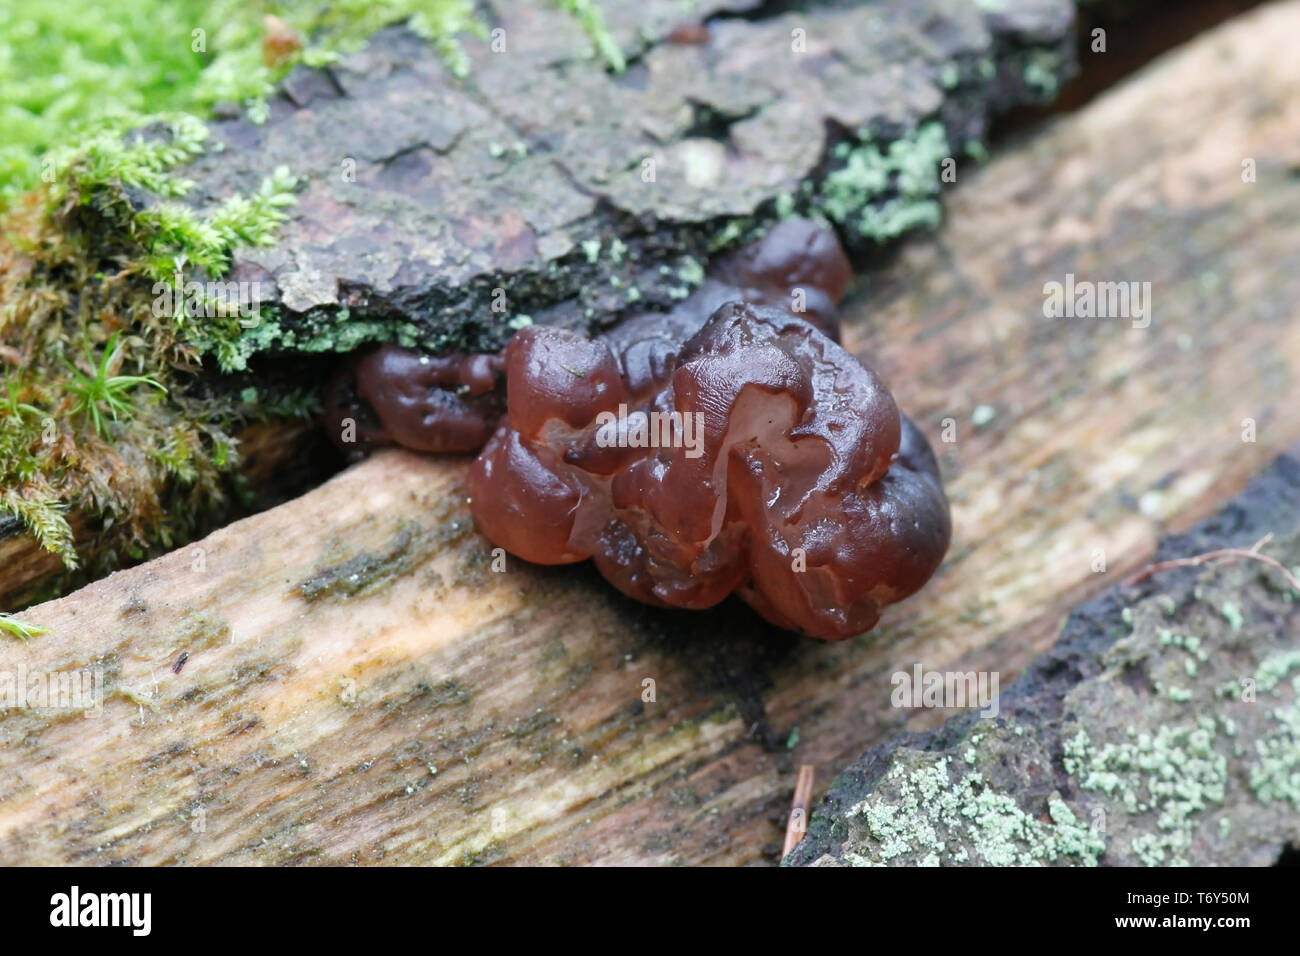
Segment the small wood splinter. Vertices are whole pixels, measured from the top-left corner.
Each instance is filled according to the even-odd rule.
[[[807,828],[807,820],[814,779],[814,767],[810,765],[801,765],[798,774],[782,854],[783,858],[788,855],[804,836]]]
[[[1256,560],[1278,570],[1293,589],[1300,593],[1300,582],[1286,567],[1276,560],[1258,552],[1273,536],[1271,531],[1258,541],[1249,549],[1231,548],[1219,549],[1191,557],[1168,560],[1154,564],[1125,580],[1125,585],[1132,586],[1158,572],[1172,568],[1198,566],[1219,558],[1240,558]]]

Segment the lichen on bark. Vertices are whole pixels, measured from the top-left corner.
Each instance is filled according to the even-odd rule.
[[[1275,569],[1247,558],[1159,572],[1134,587],[1115,587],[1071,614],[1056,645],[1004,692],[997,718],[961,715],[938,730],[884,743],[842,773],[813,814],[807,836],[785,862],[789,865],[971,864],[1243,865],[1273,862],[1283,847],[1300,842],[1300,660],[1292,641],[1300,626],[1300,596]],[[1284,455],[1218,515],[1161,545],[1156,560],[1187,557],[1226,547],[1247,548],[1271,532],[1266,552],[1289,567],[1300,564],[1300,458]]]

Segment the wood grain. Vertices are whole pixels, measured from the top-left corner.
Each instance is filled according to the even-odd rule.
[[[1004,683],[1050,642],[1067,608],[1143,563],[1160,533],[1202,517],[1300,434],[1300,61],[1288,45],[1300,32],[1300,2],[1265,7],[1215,30],[979,169],[962,169],[943,230],[868,272],[850,313],[848,342],[888,378],[900,403],[938,444],[956,519],[953,550],[937,578],[868,636],[829,646],[772,632],[738,604],[701,614],[650,611],[618,597],[588,569],[535,569],[510,558],[498,573],[489,544],[472,530],[460,485],[466,462],[386,452],[293,502],[230,526],[194,545],[25,613],[50,633],[0,647],[0,674],[100,668],[107,696],[98,717],[13,709],[0,716],[0,858],[9,863],[760,863],[777,855],[798,764],[813,764],[824,788],[838,768],[901,727],[934,725],[945,713],[892,710],[889,674],[903,668],[999,670]],[[1154,320],[1143,330],[1122,319],[1045,319],[1043,285],[1069,273],[1093,281],[1151,281]],[[1244,158],[1255,159],[1256,182],[1241,181]],[[1242,442],[1244,418],[1256,421],[1255,442]],[[950,417],[956,441],[939,441]],[[1108,570],[1092,571],[1100,548]]]

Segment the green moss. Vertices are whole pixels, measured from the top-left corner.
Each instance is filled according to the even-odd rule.
[[[200,361],[210,356],[221,370],[242,371],[255,348],[276,340],[276,317],[262,314],[245,329],[234,312],[186,311],[187,287],[221,276],[235,247],[270,244],[293,199],[296,182],[289,169],[276,169],[253,195],[231,197],[205,214],[171,201],[192,186],[175,170],[204,151],[208,130],[202,119],[217,102],[236,101],[258,114],[277,79],[297,61],[320,65],[361,46],[374,31],[400,20],[433,43],[458,74],[468,66],[455,34],[480,30],[471,0],[144,0],[122,9],[87,0],[51,5],[21,1],[0,23],[0,122],[8,134],[0,148],[0,358],[4,395],[0,410],[0,508],[16,517],[71,570],[80,563],[66,511],[89,515],[97,537],[92,556],[106,568],[172,544],[225,499],[221,479],[240,463],[232,433],[244,423],[286,413],[297,418],[304,403],[283,392],[255,404],[210,393],[187,394]],[[359,323],[337,333],[325,346],[342,350],[402,331]],[[268,43],[267,14],[285,21],[292,31],[274,51]],[[160,198],[140,209],[137,189]],[[160,288],[171,304],[159,310]]]
[[[25,622],[5,613],[0,613],[0,633],[21,640],[26,640],[47,632],[47,629],[41,626]]]
[[[115,331],[110,336],[98,361],[88,353],[85,361],[91,372],[84,372],[70,363],[66,363],[72,376],[66,387],[76,401],[71,410],[73,415],[82,414],[89,417],[97,434],[108,442],[112,440],[105,415],[111,416],[113,421],[131,417],[134,408],[127,395],[137,387],[148,385],[166,393],[166,387],[146,376],[126,376],[110,374],[110,370],[120,364],[122,348],[118,341],[121,333]]]
[[[293,179],[286,169],[277,170],[253,197],[233,197],[204,216],[167,203],[141,209],[128,197],[128,188],[141,187],[163,196],[183,194],[190,185],[170,171],[200,151],[207,130],[195,119],[183,116],[124,137],[96,134],[81,152],[60,152],[58,181],[27,196],[5,214],[5,240],[0,246],[0,343],[7,359],[0,413],[0,507],[19,518],[43,546],[72,569],[79,563],[65,511],[70,508],[92,515],[111,530],[102,545],[120,559],[174,541],[166,520],[176,493],[211,506],[224,498],[217,477],[237,463],[231,431],[238,416],[231,406],[184,394],[202,355],[212,354],[226,367],[239,352],[240,323],[237,311],[208,318],[187,313],[183,295],[173,295],[177,308],[159,308],[158,288],[168,290],[221,275],[234,245],[267,243],[292,199]]]
[[[412,30],[430,41],[456,73],[465,73],[468,63],[455,38],[458,33],[481,31],[471,0],[135,0],[128,4],[110,4],[97,0],[69,0],[56,4],[14,0],[0,22],[0,125],[7,134],[0,148],[0,205],[36,183],[45,166],[40,158],[67,148],[79,151],[88,136],[108,129],[113,135],[145,124],[154,113],[181,110],[203,117],[218,102],[242,103],[255,118],[266,114],[265,102],[275,82],[298,61],[320,66],[362,46],[366,38],[385,26],[405,19]],[[277,16],[294,30],[298,39],[269,59],[264,48],[267,15]]]

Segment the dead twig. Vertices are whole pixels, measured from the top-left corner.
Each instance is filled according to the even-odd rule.
[[[1249,549],[1231,548],[1219,549],[1190,557],[1162,561],[1151,565],[1126,580],[1124,584],[1132,586],[1160,571],[1178,567],[1200,566],[1210,561],[1222,558],[1241,558],[1255,560],[1278,570],[1293,589],[1300,593],[1300,581],[1282,564],[1269,556],[1259,553],[1259,549],[1273,537],[1271,531]]]
[[[790,853],[803,837],[806,831],[809,806],[811,799],[814,777],[814,767],[810,765],[801,765],[798,774],[782,854],[783,858]]]

